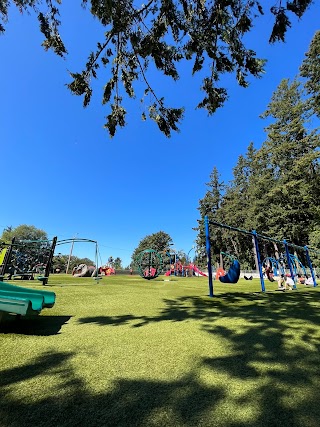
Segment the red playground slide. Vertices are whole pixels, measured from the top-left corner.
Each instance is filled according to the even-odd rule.
[[[198,267],[193,264],[190,264],[190,265],[183,267],[192,270],[199,275],[207,277],[208,275],[200,270]],[[165,276],[170,276],[170,273],[172,273],[173,275],[174,271],[172,270],[168,270],[165,274]]]
[[[190,266],[192,267],[193,271],[197,273],[202,276],[206,276],[207,278],[207,274],[203,272],[197,267],[195,265],[191,264]]]

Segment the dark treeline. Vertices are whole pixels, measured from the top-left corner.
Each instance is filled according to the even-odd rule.
[[[316,32],[296,78],[292,82],[287,79],[282,80],[272,96],[270,102],[261,118],[268,119],[269,124],[265,127],[266,139],[257,149],[252,142],[248,146],[246,153],[240,156],[233,170],[233,179],[228,183],[221,182],[219,169],[215,166],[212,171],[205,196],[199,202],[199,211],[201,215],[197,229],[198,233],[197,244],[204,255],[205,241],[203,218],[207,214],[209,219],[247,230],[256,230],[261,234],[281,240],[285,238],[289,242],[299,245],[320,248],[320,207],[319,203],[320,183],[319,147],[320,139],[318,129],[313,125],[320,117],[320,32]],[[213,261],[219,261],[219,251],[228,252],[240,260],[243,268],[255,268],[251,237],[216,227],[211,227],[211,238]],[[277,256],[277,251],[283,252],[283,248],[261,240],[260,247],[263,256]],[[319,256],[313,254],[314,264],[319,265]]]

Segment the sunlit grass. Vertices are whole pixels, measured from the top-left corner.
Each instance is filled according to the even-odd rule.
[[[207,278],[158,278],[149,282],[136,276],[117,276],[105,277],[98,283],[92,278],[76,278],[64,275],[51,275],[47,289],[55,291],[57,297],[55,306],[42,312],[37,318],[18,321],[7,319],[1,324],[0,424],[7,427],[30,426],[225,426],[318,426],[320,417],[318,399],[320,384],[318,377],[320,334],[319,293],[318,288],[299,287],[297,291],[278,292],[274,284],[266,282],[267,292],[263,294],[258,280],[248,281],[242,280],[232,286],[214,282],[214,298],[209,297]],[[40,283],[16,281],[12,283],[28,287],[45,289]]]

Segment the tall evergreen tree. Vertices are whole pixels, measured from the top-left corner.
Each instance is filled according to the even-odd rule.
[[[300,68],[300,75],[305,78],[303,82],[305,90],[309,96],[309,99],[313,113],[320,119],[320,31],[317,31],[312,40],[308,52],[307,52]],[[313,206],[317,211],[317,218],[315,221],[310,241],[314,244],[318,240],[313,237],[320,235],[320,207],[317,202],[320,198],[320,169],[319,162],[311,164],[311,171],[313,186]],[[320,246],[318,243],[318,247],[320,251]]]
[[[237,163],[233,170],[233,179],[227,189],[222,206],[223,213],[226,223],[241,229],[250,230],[257,228],[257,222],[256,218],[261,212],[256,208],[260,199],[255,199],[255,195],[253,191],[253,177],[258,173],[259,177],[262,170],[258,170],[257,151],[254,147],[252,141],[248,147],[245,155],[240,155]],[[251,237],[246,234],[234,232],[224,232],[224,244],[228,251],[230,251],[238,258],[242,265],[249,269],[254,267],[254,263],[253,245]]]
[[[206,239],[203,218],[208,215],[209,220],[218,222],[223,221],[220,210],[225,187],[224,183],[220,179],[220,175],[216,166],[215,165],[210,175],[210,181],[206,184],[207,188],[204,198],[199,200],[199,205],[198,209],[200,213],[200,220],[198,220],[198,226],[194,229],[199,232],[196,241],[198,252],[198,258],[205,258]],[[216,259],[216,254],[219,254],[222,244],[222,230],[215,227],[211,227],[211,234],[210,232],[211,242],[212,254]]]
[[[255,157],[256,151],[252,142],[251,142],[248,147],[247,151],[245,155],[240,155],[236,165],[233,169],[233,178],[227,189],[223,206],[225,218],[227,223],[236,227],[243,228],[247,228],[247,219],[248,217],[247,212],[250,205],[249,192],[250,179],[253,172],[253,162]]]
[[[260,117],[273,119],[272,123],[266,127],[267,139],[264,143],[262,150],[268,158],[268,163],[274,179],[274,185],[269,189],[268,196],[267,215],[270,234],[276,237],[289,239],[293,242],[299,244],[307,241],[310,228],[316,214],[316,210],[313,205],[313,196],[316,189],[313,181],[314,173],[318,166],[318,157],[319,137],[315,130],[310,130],[308,124],[311,113],[309,103],[303,99],[301,84],[296,80],[291,83],[287,80],[283,80],[274,93],[267,109]]]
[[[308,94],[311,95],[310,99],[313,110],[316,115],[320,118],[320,31],[317,31],[314,36],[312,40],[308,51],[305,56],[305,58],[300,68],[300,75],[307,79],[304,86]]]
[[[267,118],[272,121],[265,129],[267,133],[267,139],[259,150],[255,149],[252,143],[248,147],[246,155],[239,156],[238,161],[233,170],[233,179],[229,185],[224,187],[223,194],[212,189],[218,190],[217,172],[212,174],[208,192],[200,202],[199,210],[203,216],[207,214],[211,219],[248,230],[256,229],[259,233],[281,239],[285,238],[299,245],[305,244],[318,245],[320,214],[320,175],[319,152],[320,139],[318,129],[312,129],[310,119],[318,106],[319,84],[318,72],[320,32],[317,32],[301,69],[307,79],[305,85],[310,98],[306,100],[304,88],[298,80],[291,82],[287,79],[282,81],[274,93],[266,111],[262,114],[261,118]],[[245,263],[249,264],[252,257],[250,245],[242,235],[234,236],[231,232],[212,230],[212,245],[216,253],[218,249],[232,251]],[[261,246],[265,256],[269,254],[276,255],[278,248],[264,241]],[[205,242],[203,228],[199,227],[198,243],[203,246]]]

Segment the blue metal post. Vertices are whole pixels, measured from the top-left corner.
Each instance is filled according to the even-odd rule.
[[[261,288],[262,292],[265,292],[265,286],[263,274],[262,270],[262,266],[259,248],[258,242],[257,233],[254,229],[252,232],[252,233],[254,240],[255,247],[257,259],[258,261],[259,274],[260,276]]]
[[[314,285],[315,288],[317,286],[316,277],[314,274],[314,273],[311,260],[310,258],[309,251],[307,246],[304,246],[306,257],[310,270],[312,277]]]
[[[273,271],[274,276],[278,276],[278,269],[280,273],[280,268],[278,264],[279,263],[275,263],[271,262],[272,263]]]
[[[296,289],[295,277],[294,272],[292,268],[292,264],[289,251],[288,245],[286,240],[284,238],[283,242],[285,247],[286,256],[290,271],[291,277],[294,282],[293,289]]]
[[[209,296],[213,298],[213,286],[212,273],[211,254],[210,236],[209,227],[209,221],[208,216],[205,216],[204,222],[205,222],[206,243],[207,263],[208,268],[209,288]]]
[[[176,276],[178,275],[177,268],[177,261],[176,252],[175,250],[174,257],[174,275]]]

